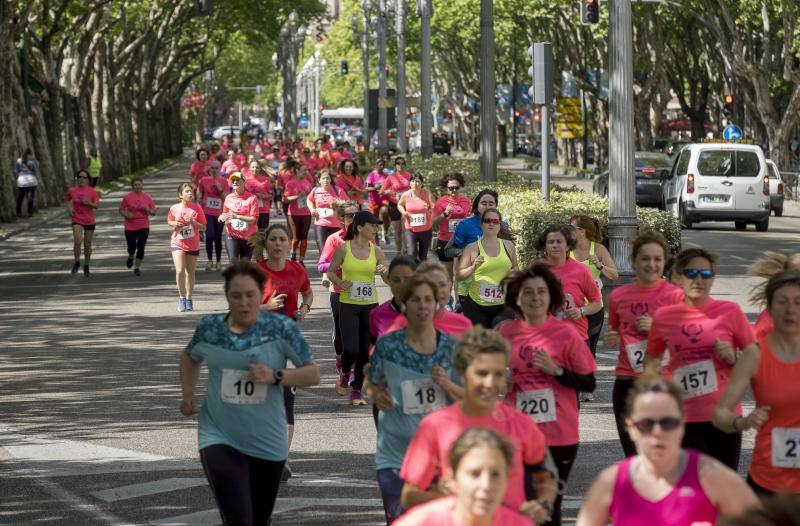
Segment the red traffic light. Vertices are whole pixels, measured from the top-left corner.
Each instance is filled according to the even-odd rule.
[[[519,110],[514,112],[514,117],[517,118],[519,118],[520,114]]]
[[[732,94],[725,94],[724,99],[725,104],[728,105],[732,105],[734,101],[734,98]]]
[[[537,123],[541,121],[541,116],[539,112],[540,111],[536,111],[533,116],[535,122],[537,122]]]

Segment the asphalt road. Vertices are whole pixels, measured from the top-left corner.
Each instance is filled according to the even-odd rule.
[[[124,267],[126,255],[121,217],[116,212],[123,191],[106,194],[99,210],[91,279],[68,273],[72,263],[70,226],[66,213],[0,243],[0,337],[5,343],[0,362],[0,524],[215,525],[220,520],[198,461],[195,418],[183,418],[179,412],[178,358],[201,315],[226,309],[219,274],[198,270],[194,313],[178,313],[165,214],[189,165],[184,162],[146,180],[146,189],[155,199],[160,211],[153,222],[141,278]],[[311,315],[301,326],[323,371],[321,385],[298,392],[296,433],[289,460],[296,476],[281,488],[273,524],[381,525],[382,509],[374,475],[375,432],[369,407],[353,408],[333,391],[335,375],[327,297],[315,269],[309,268],[316,297]],[[745,301],[750,280],[744,278],[745,267],[766,249],[800,251],[800,208],[786,206],[786,217],[773,219],[768,233],[736,232],[730,224],[700,224],[684,234],[684,246],[701,245],[721,253],[720,275],[715,286],[715,296],[739,301],[753,318],[758,310]],[[574,519],[586,489],[601,468],[621,458],[611,408],[614,354],[600,348],[597,399],[581,409],[581,448],[567,491],[565,516]],[[742,470],[747,464],[753,437],[747,438]],[[310,250],[309,261],[315,260],[316,250]]]

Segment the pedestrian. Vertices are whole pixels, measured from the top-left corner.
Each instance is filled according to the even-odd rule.
[[[444,474],[443,482],[452,494],[416,507],[395,522],[395,526],[424,526],[432,524],[439,526],[534,526],[531,520],[503,506],[503,499],[509,482],[508,477],[514,461],[515,447],[505,438],[492,430],[479,428],[465,430],[454,443],[449,453],[450,470]]]
[[[340,230],[341,226],[334,212],[333,205],[335,201],[346,202],[348,197],[343,190],[332,183],[331,174],[326,170],[320,170],[318,178],[318,185],[313,188],[309,194],[307,200],[310,212],[314,220],[315,235],[318,252],[321,252],[328,237]]]
[[[767,281],[779,273],[785,271],[800,272],[800,251],[789,255],[767,250],[759,259],[748,268],[747,275],[762,278]],[[772,332],[774,325],[768,308],[765,308],[760,314],[753,326],[755,339],[759,341]],[[758,286],[754,287],[750,298],[751,304],[765,304],[764,289],[763,282]]]
[[[182,183],[178,188],[179,202],[171,207],[167,215],[167,223],[173,229],[170,244],[176,275],[176,283],[179,294],[178,312],[193,311],[193,304],[192,297],[195,284],[195,273],[200,244],[200,233],[206,230],[206,219],[201,207],[193,202],[194,193],[191,183]]]
[[[386,178],[382,184],[380,193],[388,198],[388,215],[391,222],[396,247],[399,253],[403,250],[404,236],[404,227],[402,214],[398,207],[398,204],[401,198],[407,191],[411,189],[411,182],[412,174],[405,170],[406,160],[402,157],[398,157],[395,162],[395,170],[388,172]],[[383,158],[388,167],[388,156]],[[406,245],[406,249],[411,253],[411,247]]]
[[[23,153],[21,157],[16,160],[15,165],[17,194],[16,205],[16,213],[17,217],[22,217],[22,205],[27,197],[27,216],[30,217],[34,215],[35,211],[35,205],[36,191],[38,184],[38,180],[37,176],[38,168],[31,149],[27,148]]]
[[[205,233],[205,245],[207,257],[206,271],[221,270],[220,266],[224,225],[219,219],[228,191],[228,182],[221,174],[218,169],[211,168],[204,177],[200,179],[198,186],[198,200],[201,205],[207,221],[207,227]]]
[[[88,171],[81,169],[75,174],[76,185],[69,188],[66,198],[67,204],[71,214],[73,237],[73,249],[75,261],[71,271],[74,275],[80,268],[81,249],[83,246],[84,261],[83,270],[86,277],[90,277],[90,263],[92,252],[92,242],[96,226],[95,211],[99,206],[100,200],[99,196],[95,189],[90,186]]]
[[[312,190],[313,183],[308,180],[304,166],[297,164],[293,179],[285,181],[284,199],[289,203],[287,211],[287,221],[290,227],[292,235],[291,246],[291,261],[297,261],[299,251],[299,261],[303,265],[307,249],[309,232],[312,218],[308,203],[308,197]]]
[[[346,159],[340,163],[335,180],[335,184],[347,194],[349,200],[354,201],[361,208],[367,195],[364,184],[364,181],[360,174],[357,163],[352,159]]]
[[[503,501],[504,505],[531,518],[537,523],[545,522],[550,515],[557,492],[555,476],[544,467],[546,452],[545,439],[535,422],[527,416],[498,401],[506,386],[506,372],[509,362],[509,348],[507,343],[497,332],[476,326],[464,335],[453,356],[453,363],[460,377],[464,393],[463,400],[428,414],[422,420],[406,451],[400,474],[403,481],[402,504],[405,511],[442,496],[436,485],[431,485],[437,475],[452,471],[448,453],[459,436],[469,428],[487,428],[510,440],[514,447],[514,454],[508,476],[509,480]],[[532,484],[526,484],[525,479],[532,480]]]
[[[405,238],[405,245],[409,254],[419,262],[426,261],[432,241],[433,224],[432,219],[433,202],[430,192],[424,188],[424,179],[422,174],[418,172],[411,176],[410,183],[410,189],[404,192],[397,202],[397,208],[403,219],[403,234]],[[402,175],[392,174],[383,185],[385,189],[388,182],[402,177]]]
[[[648,338],[645,370],[658,370],[664,354],[669,348],[669,357],[665,368],[667,376],[672,377],[681,389],[685,407],[686,432],[683,441],[683,447],[695,449],[715,458],[733,470],[738,469],[742,437],[741,433],[725,433],[712,425],[712,413],[728,384],[739,350],[743,353],[756,352],[758,348],[747,318],[738,304],[729,301],[715,300],[711,296],[718,256],[698,247],[682,250],[676,257],[673,272],[678,285],[683,289],[684,301],[678,304],[663,306],[655,313]],[[736,414],[741,414],[741,405],[735,407]]]
[[[282,387],[307,387],[319,384],[319,372],[307,343],[295,323],[286,317],[260,310],[266,278],[265,272],[253,262],[238,260],[224,271],[225,293],[229,309],[226,313],[206,315],[199,322],[193,337],[180,358],[182,400],[180,408],[183,415],[189,416],[197,413],[196,387],[200,376],[202,361],[208,365],[208,378],[205,396],[198,420],[198,436],[200,459],[224,524],[239,525],[269,524],[288,452],[285,411]],[[289,359],[297,366],[293,369],[286,368]]]
[[[258,213],[257,228],[262,231],[269,226],[270,216],[270,208],[272,193],[272,184],[265,166],[257,160],[253,160],[249,165],[249,170],[250,176],[246,177],[245,184],[246,191],[256,196],[258,204]]]
[[[436,252],[438,258],[446,267],[451,280],[454,280],[454,258],[445,254],[444,250],[454,233],[459,222],[469,216],[471,212],[471,200],[460,192],[465,185],[465,181],[462,174],[455,172],[446,175],[442,178],[441,185],[447,193],[435,201],[432,216],[433,226],[438,229],[437,237]]]
[[[588,347],[573,325],[554,317],[558,307],[563,301],[563,292],[560,282],[545,263],[535,263],[525,270],[512,272],[504,280],[506,306],[517,314],[517,319],[503,322],[498,330],[511,347],[509,388],[503,402],[532,418],[544,435],[558,472],[560,491],[554,503],[552,516],[546,524],[550,526],[561,526],[561,502],[579,447],[579,423],[578,392],[593,392],[597,384],[593,373],[597,367]]]
[[[194,161],[190,167],[189,173],[189,177],[195,189],[199,188],[200,180],[204,177],[208,175],[208,170],[210,166],[209,153],[205,147],[200,147],[195,151],[196,161]]]
[[[237,171],[229,175],[228,179],[233,191],[224,198],[222,213],[218,216],[218,221],[225,224],[225,230],[223,234],[223,241],[231,264],[239,259],[249,260],[252,254],[252,247],[247,243],[247,239],[258,229],[257,222],[259,213],[257,197],[246,191],[244,175]]]
[[[669,255],[669,246],[662,234],[652,231],[645,231],[632,240],[630,260],[635,274],[635,281],[617,288],[610,294],[608,308],[609,326],[604,335],[604,343],[607,348],[619,351],[612,394],[612,402],[617,429],[625,458],[636,454],[635,446],[627,432],[625,403],[635,380],[644,372],[647,339],[652,325],[655,312],[662,306],[683,302],[683,290],[664,278],[664,267]]]
[[[800,494],[800,465],[796,452],[800,435],[800,413],[797,409],[800,403],[800,331],[798,321],[800,298],[800,272],[781,272],[769,280],[763,288],[767,306],[775,327],[760,339],[754,351],[742,354],[735,365],[729,382],[713,413],[713,424],[722,431],[737,433],[751,429],[757,431],[747,482],[757,495],[764,497],[778,493]],[[744,397],[748,387],[753,391],[756,408],[744,417],[737,408]]]
[[[462,302],[463,312],[473,324],[491,328],[500,320],[505,309],[502,281],[510,271],[518,268],[516,250],[513,242],[508,237],[502,226],[502,216],[494,207],[484,210],[481,219],[483,236],[465,248],[459,260],[459,267],[455,275],[461,281],[469,281],[469,292]]]
[[[140,269],[150,229],[150,216],[155,216],[157,209],[152,197],[144,191],[144,183],[142,177],[135,177],[131,182],[132,191],[127,194],[122,200],[119,209],[120,214],[124,217],[124,227],[128,256],[126,262],[127,269],[133,267],[133,272],[138,277],[141,273]]]
[[[240,168],[236,160],[237,153],[235,149],[231,148],[226,150],[227,152],[227,158],[222,164],[221,168],[221,172],[225,174],[228,178],[232,174],[239,171]]]
[[[350,387],[350,404],[356,406],[365,404],[361,392],[364,377],[363,370],[368,360],[370,341],[369,313],[378,305],[378,297],[375,276],[379,275],[386,281],[387,266],[383,251],[373,243],[380,222],[370,212],[358,212],[349,226],[345,238],[345,244],[336,249],[327,272],[328,280],[340,288],[340,329],[343,349],[342,370],[336,385],[337,395],[346,395]],[[350,371],[355,368],[353,382],[350,381]]]
[[[683,404],[679,387],[669,380],[647,375],[636,380],[627,401],[626,424],[637,449],[638,454],[607,468],[597,477],[589,490],[578,515],[576,526],[604,526],[610,522],[617,526],[694,526],[702,524],[715,524],[718,518],[735,516],[749,508],[758,506],[758,500],[737,473],[711,457],[693,450],[682,447],[681,440],[685,431]]]
[[[390,200],[387,194],[383,193],[382,186],[387,177],[385,170],[385,162],[380,159],[376,161],[375,168],[370,172],[365,180],[365,190],[369,191],[368,200],[370,212],[381,220],[383,225],[383,235],[381,240],[384,245],[388,244],[388,237],[390,224],[389,207]],[[402,252],[402,235],[401,241],[395,240],[398,247],[398,253]],[[401,217],[397,217],[398,222]]]
[[[433,327],[434,316],[441,308],[437,302],[437,286],[425,274],[414,274],[404,285],[398,298],[409,323],[406,327],[379,338],[370,359],[365,385],[366,391],[379,410],[377,432],[376,468],[378,484],[383,501],[387,524],[391,524],[402,513],[401,498],[403,483],[399,473],[409,441],[416,431],[423,416],[463,397],[463,390],[457,385],[459,381],[451,360],[456,341]]]
[[[86,170],[91,179],[90,183],[93,188],[97,186],[102,173],[102,165],[96,148],[92,146],[89,149],[87,153],[88,161],[88,165]]]

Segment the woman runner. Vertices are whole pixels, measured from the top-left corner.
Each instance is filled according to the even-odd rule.
[[[81,249],[83,246],[84,260],[83,272],[86,277],[90,276],[90,263],[92,252],[92,242],[96,224],[94,211],[99,207],[100,198],[95,189],[90,186],[89,173],[81,168],[76,174],[76,185],[69,189],[66,198],[67,205],[71,214],[73,238],[73,249],[75,261],[71,271],[74,275],[80,268]]]
[[[435,201],[433,212],[433,225],[438,228],[436,251],[438,258],[446,267],[451,280],[454,278],[454,258],[445,254],[445,248],[452,237],[459,222],[463,219],[467,218],[471,210],[471,202],[469,198],[461,194],[461,190],[465,185],[463,176],[459,173],[454,173],[443,176],[441,184],[448,193]]]
[[[291,248],[291,260],[296,262],[299,248],[299,261],[303,265],[307,249],[307,240],[312,218],[307,199],[312,190],[312,183],[307,179],[305,167],[299,166],[293,179],[287,181],[284,190],[284,199],[289,202],[287,223],[288,222],[292,233]]]
[[[199,256],[200,234],[206,227],[206,219],[201,207],[193,202],[194,193],[191,183],[182,183],[178,189],[179,203],[172,205],[167,215],[168,225],[173,228],[170,245],[176,274],[176,282],[179,294],[178,312],[193,311],[193,304],[192,297],[195,284],[195,274],[197,258]]]
[[[198,187],[198,199],[202,207],[207,220],[207,228],[205,234],[205,246],[208,259],[206,271],[220,270],[220,264],[222,248],[222,238],[224,226],[219,220],[219,216],[222,212],[223,203],[228,193],[228,181],[216,170],[212,170],[209,174],[200,179]]]
[[[312,189],[308,197],[309,209],[314,220],[315,235],[318,251],[321,253],[326,241],[328,237],[341,229],[341,226],[334,212],[333,205],[335,201],[346,201],[347,197],[343,190],[332,184],[330,174],[326,169],[319,172],[319,184]]]
[[[396,206],[403,218],[403,233],[406,247],[410,254],[419,262],[425,261],[432,243],[432,215],[433,203],[430,192],[424,188],[424,180],[422,174],[416,173],[411,176],[410,189],[401,195]],[[390,178],[403,177],[394,173]],[[388,178],[384,186],[390,181]]]
[[[257,224],[258,216],[258,202],[256,196],[246,191],[244,176],[239,171],[228,176],[233,191],[224,198],[222,213],[218,216],[218,222],[225,224],[225,232],[223,238],[228,257],[231,264],[239,259],[249,260],[252,254],[252,248],[248,245],[247,240],[258,228]]]
[[[149,233],[150,221],[149,216],[156,215],[156,206],[151,196],[143,191],[144,185],[142,178],[136,177],[131,182],[132,191],[122,199],[119,209],[120,214],[124,217],[124,226],[128,257],[126,263],[127,268],[134,268],[133,272],[137,277],[141,274],[140,269]]]

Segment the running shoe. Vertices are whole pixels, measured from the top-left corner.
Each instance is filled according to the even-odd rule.
[[[193,303],[191,298],[186,298],[185,302],[186,310],[187,311],[193,311]]]
[[[286,482],[292,477],[293,473],[289,466],[288,462],[284,464],[283,471],[281,477],[281,482]]]
[[[349,386],[349,373],[341,372],[335,389],[338,395],[343,396],[347,395]]]
[[[133,258],[129,257],[128,257],[126,261],[126,267],[130,269],[133,265]]]
[[[181,297],[182,298],[179,298],[178,308],[178,312],[184,312],[187,310],[186,305],[186,299]]]
[[[336,357],[336,363],[335,367],[336,369],[337,375],[341,376],[342,372],[342,358],[339,354]]]
[[[141,276],[141,272],[139,268],[134,268],[134,272],[133,270],[135,276]]]
[[[212,261],[208,261],[205,267],[205,270],[208,271],[213,271],[214,269],[214,265]]]
[[[76,274],[80,268],[81,265],[79,261],[75,261],[71,271],[72,274]]]
[[[593,393],[584,392],[580,392],[580,401],[583,402],[589,402],[594,401],[594,397]]]
[[[83,268],[84,275],[85,277],[89,277],[90,276],[90,272],[89,265],[84,265]]]
[[[353,388],[350,393],[350,401],[351,405],[355,406],[366,405],[366,401],[362,398],[361,390]]]

